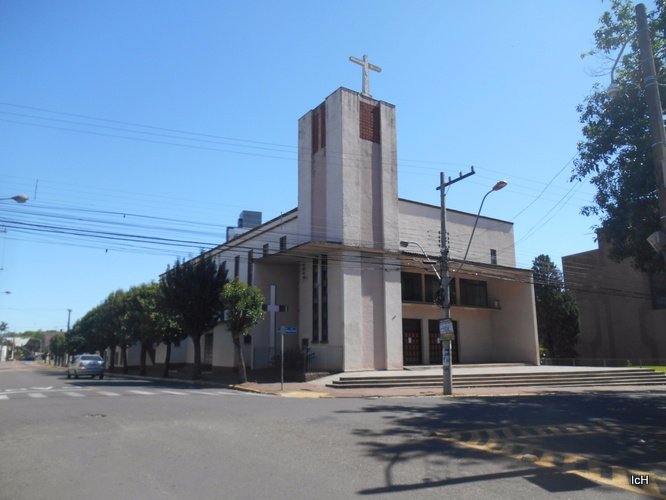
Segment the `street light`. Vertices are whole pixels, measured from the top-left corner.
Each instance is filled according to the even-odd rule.
[[[13,196],[12,197],[0,198],[0,200],[13,200],[17,202],[18,203],[23,203],[27,202],[30,198],[26,195],[21,194]]]
[[[442,341],[443,396],[453,395],[453,385],[451,364],[452,344],[454,337],[454,331],[450,313],[449,272],[449,250],[447,241],[445,193],[447,186],[474,174],[473,168],[469,174],[461,175],[456,179],[445,182],[444,172],[440,172],[440,186],[436,189],[440,190],[441,244],[441,263],[440,296],[442,300],[443,317],[440,322],[439,329]],[[494,185],[484,196],[478,211],[463,262],[463,264],[466,259],[485,199],[490,193],[503,189],[508,183],[502,179]]]
[[[404,248],[408,247],[410,244],[418,246],[421,251],[426,259],[423,263],[431,265],[433,271],[437,277],[437,279],[441,281],[441,277],[434,265],[436,261],[432,261],[423,248],[418,242],[412,241],[406,241],[402,240],[404,241],[400,241],[400,246]]]
[[[458,270],[459,272],[466,261],[471,245],[472,241],[480,216],[481,211],[484,203],[488,195],[493,192],[498,191],[502,189],[508,185],[508,182],[504,180],[500,180],[485,194],[483,198],[476,216],[475,222],[473,228],[461,265]]]

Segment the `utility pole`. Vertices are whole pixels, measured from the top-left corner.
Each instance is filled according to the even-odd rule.
[[[644,4],[638,4],[635,8],[642,68],[644,79],[645,95],[650,117],[654,164],[657,186],[660,223],[660,230],[652,234],[648,240],[657,252],[661,252],[666,263],[666,132],[664,128],[663,113],[661,102],[649,29],[647,22],[646,9]]]
[[[439,326],[439,330],[442,348],[443,390],[443,395],[448,396],[453,395],[451,359],[452,351],[452,341],[454,338],[454,330],[450,315],[449,270],[449,248],[446,230],[446,205],[445,201],[446,193],[446,187],[475,174],[474,168],[471,166],[471,171],[465,174],[460,173],[458,178],[446,182],[444,172],[440,172],[440,184],[436,189],[440,191],[440,216],[441,222],[440,245],[440,262],[441,266],[440,295],[442,302],[443,316]]]

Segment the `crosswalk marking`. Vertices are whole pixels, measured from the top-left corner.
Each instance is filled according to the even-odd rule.
[[[77,392],[64,392],[65,395],[72,397],[85,397],[85,395]]]
[[[266,394],[212,389],[208,390],[190,389],[177,390],[155,388],[150,391],[135,389],[128,389],[115,392],[95,389],[91,390],[82,389],[79,391],[64,391],[60,389],[51,390],[47,393],[39,392],[30,392],[26,389],[17,389],[10,393],[0,394],[0,400],[8,400],[27,395],[29,398],[38,399],[43,398],[56,397],[61,394],[64,396],[75,398],[80,398],[88,396],[104,396],[108,397],[140,395],[141,396],[149,396],[162,394],[167,395],[187,396],[192,395],[217,396],[250,397],[268,397],[272,395]],[[474,437],[479,438],[478,433]]]

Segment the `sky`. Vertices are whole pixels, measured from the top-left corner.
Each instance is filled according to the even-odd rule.
[[[0,314],[12,331],[66,329],[70,308],[72,324],[111,292],[154,280],[178,258],[187,258],[224,241],[226,226],[235,226],[241,210],[260,210],[265,221],[297,206],[297,120],[340,86],[361,91],[361,70],[347,58],[364,54],[383,71],[369,75],[372,96],[396,105],[399,197],[439,205],[439,171],[453,177],[474,167],[477,174],[450,187],[447,207],[475,213],[484,194],[501,178],[509,185],[486,199],[482,214],[514,222],[517,267],[529,268],[537,254],[548,254],[561,267],[561,256],[596,249],[593,227],[599,220],[579,214],[582,207],[591,203],[595,189],[586,182],[569,182],[582,126],[576,109],[597,82],[607,87],[612,61],[600,56],[581,58],[594,44],[593,33],[608,2],[585,0],[375,1],[313,2],[309,1],[61,0],[0,0],[0,198],[26,193],[28,203],[0,200],[0,293]]]

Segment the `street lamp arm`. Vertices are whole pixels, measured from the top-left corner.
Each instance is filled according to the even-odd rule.
[[[400,241],[400,246],[405,247],[409,246],[411,244],[418,246],[418,247],[421,251],[426,259],[430,261],[430,257],[427,254],[427,253],[424,249],[418,242],[412,241]],[[441,277],[434,265],[432,263],[430,264],[434,272],[437,277],[437,279],[441,281]]]
[[[480,216],[483,206],[488,195],[503,188],[509,183],[503,180],[496,183],[491,190],[486,193],[483,198],[476,216],[474,224],[463,259],[457,271],[458,272],[461,270],[466,261],[471,245]]]

